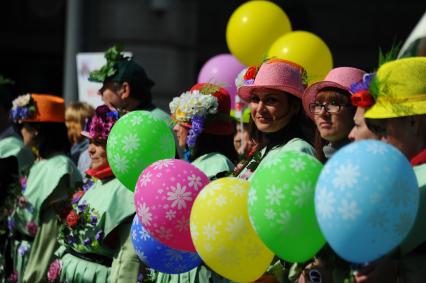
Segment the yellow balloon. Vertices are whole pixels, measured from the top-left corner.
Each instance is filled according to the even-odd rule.
[[[333,67],[333,58],[330,50],[324,41],[316,35],[312,33],[304,31],[295,31],[286,34],[279,38],[274,42],[269,50],[268,54],[268,58],[275,57],[288,60],[297,63],[305,68],[308,75],[308,83],[311,84],[315,82],[323,80],[327,74]]]
[[[236,8],[227,23],[226,36],[227,44],[230,51],[241,63],[248,66],[259,65],[266,57],[268,50],[271,45],[277,38],[286,33],[291,31],[291,25],[287,15],[280,7],[273,3],[268,1],[250,1]]]
[[[256,234],[249,221],[248,208],[248,200],[249,182],[244,180],[230,177],[226,177],[214,181],[210,183],[200,192],[193,205],[190,218],[191,236],[195,247],[199,255],[208,266],[216,272],[224,277],[237,282],[247,282],[254,281],[260,277],[266,270],[270,264],[273,258],[273,254],[261,241]]]

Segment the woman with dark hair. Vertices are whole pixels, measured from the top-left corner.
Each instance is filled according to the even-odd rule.
[[[313,84],[303,93],[303,106],[310,117],[315,123],[317,127],[315,137],[315,148],[317,152],[317,157],[320,161],[324,162],[331,157],[333,153],[343,146],[350,142],[348,136],[354,125],[353,119],[356,109],[351,103],[351,97],[352,93],[350,89],[351,85],[360,81],[365,73],[364,71],[356,68],[348,67],[339,67],[330,71],[324,80]]]
[[[81,177],[76,167],[68,157],[70,146],[64,121],[64,102],[62,98],[50,95],[32,94],[26,94],[15,99],[11,113],[13,120],[21,125],[21,131],[25,145],[31,148],[36,157],[36,161],[30,170],[27,181],[22,182],[22,194],[19,198],[14,211],[9,220],[10,227],[12,231],[12,252],[14,271],[11,275],[11,279],[15,279],[19,282],[37,282],[44,281],[47,268],[57,244],[55,240],[58,231],[56,215],[54,211],[55,205],[70,196],[80,181]]]
[[[173,129],[176,134],[178,142],[178,146],[182,148],[184,152],[184,158],[205,173],[210,180],[213,180],[228,175],[233,170],[234,166],[232,162],[238,159],[237,153],[233,145],[233,125],[230,116],[230,99],[229,94],[224,88],[208,83],[200,83],[192,87],[190,91],[184,92],[181,96],[174,98],[170,105],[171,115],[176,124]],[[174,275],[157,273],[156,283],[166,283],[178,282],[183,283],[206,282],[227,282],[229,281],[202,265],[188,272]]]
[[[312,147],[309,143],[312,124],[306,117],[302,107],[301,98],[306,82],[306,72],[301,66],[289,61],[278,59],[271,59],[264,62],[260,67],[250,67],[244,76],[244,82],[242,86],[238,88],[238,95],[244,100],[248,102],[251,112],[249,124],[250,126],[250,136],[256,144],[257,149],[248,160],[238,166],[234,175],[244,179],[249,179],[259,164],[268,158],[281,154],[286,151],[291,150],[304,152],[308,154],[314,155],[314,151]]]

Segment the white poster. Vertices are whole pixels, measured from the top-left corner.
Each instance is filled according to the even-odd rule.
[[[86,102],[95,107],[103,104],[101,96],[98,94],[98,90],[102,87],[102,83],[98,83],[89,81],[88,79],[90,72],[98,69],[102,67],[106,62],[103,52],[98,52],[94,53],[78,53],[76,57],[77,63],[78,92],[79,101]],[[131,53],[127,52],[123,52],[125,56],[131,56]]]

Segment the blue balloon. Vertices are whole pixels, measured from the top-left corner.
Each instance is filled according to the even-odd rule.
[[[163,273],[172,274],[177,274],[189,271],[198,266],[202,261],[196,252],[188,252],[175,250],[161,243],[152,237],[144,228],[138,219],[137,215],[135,215],[131,229],[131,236],[133,246],[140,260],[150,267]]]
[[[388,144],[373,140],[365,140],[349,144],[334,154],[324,167],[317,182],[315,194],[315,205],[316,215],[322,232],[333,250],[342,258],[352,263],[364,263],[373,261],[382,257],[398,246],[406,237],[413,226],[419,205],[419,191],[416,177],[413,168],[403,154],[394,147]]]

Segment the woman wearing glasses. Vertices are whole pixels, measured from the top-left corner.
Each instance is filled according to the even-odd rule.
[[[352,93],[350,89],[351,84],[361,81],[365,72],[359,69],[350,67],[340,67],[331,70],[324,80],[313,84],[304,91],[303,98],[303,105],[305,110],[318,127],[315,136],[315,147],[317,154],[317,158],[324,163],[337,150],[349,142],[348,135],[354,125],[353,119],[356,108],[351,103],[351,97]]]

